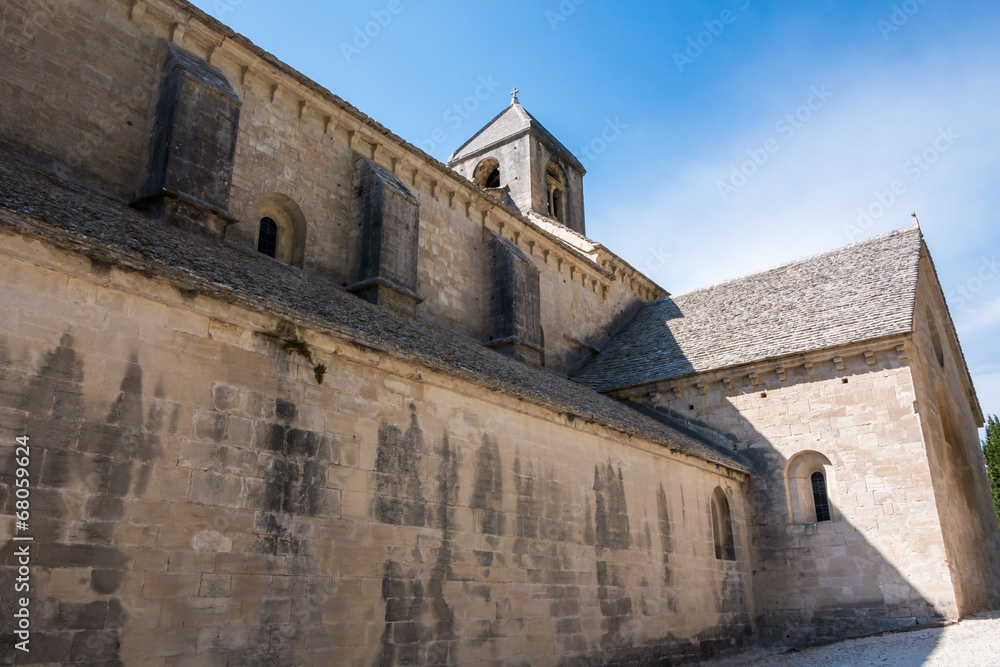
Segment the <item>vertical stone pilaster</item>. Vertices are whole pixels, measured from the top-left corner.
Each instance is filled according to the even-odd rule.
[[[488,247],[491,255],[491,279],[490,334],[488,345],[502,353],[533,365],[540,366],[544,364],[544,351],[541,326],[539,270],[517,246],[493,233]]]
[[[172,44],[168,44],[145,192],[133,205],[171,224],[223,237],[226,226],[237,220],[228,211],[234,157],[242,102],[222,73],[207,63],[183,51]]]
[[[395,175],[369,159],[358,156],[357,163],[360,179],[359,185],[361,234],[359,240],[356,282],[346,289],[369,301],[407,315],[413,315],[417,305],[424,300],[416,291],[419,232],[419,202]]]

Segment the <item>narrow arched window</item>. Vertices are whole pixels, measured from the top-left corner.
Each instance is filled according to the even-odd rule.
[[[711,513],[715,553],[717,560],[735,560],[735,546],[733,534],[731,515],[728,500],[721,488],[716,487],[711,502]]]
[[[555,219],[564,222],[565,215],[564,206],[565,178],[561,168],[550,160],[546,172],[547,194],[547,215]]]
[[[831,521],[830,505],[827,492],[826,480],[822,472],[816,471],[811,476],[811,480],[814,504],[816,513],[816,522]]]
[[[277,246],[278,228],[276,223],[271,217],[263,217],[260,221],[258,240],[258,251],[273,258],[276,257]]]
[[[548,200],[547,204],[549,216],[557,220],[561,220],[563,216],[562,192],[559,190],[554,188],[549,190]]]
[[[473,181],[481,187],[489,189],[501,187],[500,165],[496,158],[489,157],[484,159],[478,164],[473,173]]]
[[[495,168],[490,172],[486,178],[486,188],[500,188],[500,173],[499,168]]]

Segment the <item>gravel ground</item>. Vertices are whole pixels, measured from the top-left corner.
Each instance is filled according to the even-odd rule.
[[[833,644],[776,655],[759,652],[724,661],[709,663],[720,667],[769,666],[847,666],[851,667],[884,666],[910,666],[919,665],[940,667],[995,666],[1000,665],[1000,612],[992,612],[968,617],[960,623],[941,628],[887,634],[860,639],[842,641]]]

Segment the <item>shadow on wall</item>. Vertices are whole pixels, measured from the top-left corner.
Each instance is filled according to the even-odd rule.
[[[600,354],[613,339],[616,347],[642,350],[644,363],[657,368],[667,368],[671,375],[681,376],[696,372],[694,366],[681,354],[679,345],[668,327],[657,325],[664,321],[683,317],[679,308],[669,297],[657,301],[646,303],[637,301],[623,308],[618,315],[586,341],[588,349],[572,350],[547,361],[547,366],[566,369],[567,377],[573,378]],[[611,372],[624,376],[636,369],[630,367],[612,368]]]
[[[708,497],[695,502],[663,484],[642,491],[620,463],[596,461],[591,488],[569,487],[551,465],[507,450],[506,462],[496,439],[486,432],[474,452],[424,433],[415,404],[404,429],[386,423],[379,429],[373,482],[372,523],[402,532],[411,527],[418,541],[404,550],[395,544],[373,562],[361,542],[342,542],[336,557],[343,561],[356,546],[366,572],[381,577],[382,606],[374,606],[381,637],[377,665],[454,663],[463,650],[501,655],[519,626],[566,658],[564,664],[655,664],[666,655],[675,661],[694,660],[749,647],[754,639],[740,563],[715,562],[697,592],[718,614],[718,626],[684,639],[662,630],[657,618],[682,618],[692,582],[677,565],[677,536],[688,515],[709,516]],[[162,459],[162,440],[177,441],[178,404],[150,382],[137,357],[123,362],[118,396],[100,411],[84,410],[84,361],[68,333],[29,373],[0,349],[0,404],[5,434],[28,432],[38,443],[31,469],[39,521],[35,524],[37,573],[71,568],[88,576],[67,600],[56,594],[38,598],[31,613],[44,631],[33,636],[53,662],[68,664],[77,656],[114,661],[130,643],[136,597],[118,592],[134,566],[118,547],[124,509],[146,497],[150,467]],[[832,504],[831,522],[788,524],[763,517],[786,517],[785,459],[757,433],[754,447],[746,451],[756,471],[751,491],[750,534],[757,560],[754,576],[761,636],[770,644],[797,644],[938,620],[941,616]],[[246,498],[228,489],[228,476],[199,475],[206,484],[192,489],[191,503],[228,508],[257,517],[256,540],[230,556],[243,563],[281,558],[295,571],[325,581],[325,541],[308,539],[309,531],[334,524],[341,509],[325,475],[335,457],[325,435],[298,428],[298,408],[280,399],[268,410],[216,392],[213,409],[194,415],[195,436],[216,443],[218,465],[248,481]],[[282,622],[283,614],[260,610],[241,644],[210,646],[206,658],[254,650],[274,650],[289,658],[309,649],[296,639],[330,634],[329,615],[338,616],[339,583],[330,587],[291,593],[293,625]],[[240,607],[240,598],[223,590],[214,592],[211,612],[190,605],[204,601],[196,588],[167,606],[171,618],[198,619]],[[5,595],[0,630],[4,659],[13,654],[12,601]],[[259,436],[242,445],[236,430],[243,413],[263,416],[253,430]],[[10,586],[16,574],[12,543],[3,548],[3,586]],[[0,477],[10,489],[12,456],[5,455]],[[508,589],[510,570],[524,574],[523,588]],[[273,639],[289,627],[291,632],[278,647]],[[8,491],[3,512],[11,514],[13,498]],[[733,512],[744,512],[740,498],[732,498]],[[225,532],[205,536],[225,541]]]
[[[25,377],[10,367],[6,345],[0,342],[0,421],[4,440],[0,448],[0,507],[5,515],[15,514],[13,443],[16,436],[29,435],[30,533],[35,539],[30,543],[10,541],[0,549],[0,664],[68,663],[82,660],[113,661],[119,660],[120,633],[129,616],[117,593],[131,566],[128,552],[113,546],[129,499],[144,497],[150,484],[153,461],[161,456],[160,436],[176,432],[179,414],[176,403],[168,416],[169,404],[160,383],[152,390],[135,353],[125,365],[119,392],[102,422],[88,420],[83,397],[84,364],[74,347],[74,336],[64,333],[57,348],[43,355],[37,374]],[[18,568],[25,545],[30,551],[30,653],[15,652],[15,580],[24,573]],[[78,583],[95,599],[86,602],[77,595],[65,601],[53,595],[39,595],[38,582],[44,571],[76,572]]]
[[[463,664],[474,656],[516,656],[558,655],[560,665],[650,665],[703,658],[749,647],[753,636],[739,563],[720,562],[719,580],[705,579],[703,593],[718,610],[718,625],[688,639],[651,630],[666,618],[680,619],[683,612],[676,593],[686,584],[674,577],[672,526],[686,510],[672,511],[662,483],[655,492],[655,517],[639,516],[650,505],[629,509],[623,468],[610,462],[595,465],[592,489],[582,490],[564,483],[549,464],[514,452],[504,456],[495,437],[485,434],[471,457],[443,434],[438,445],[427,440],[415,405],[410,405],[409,425],[405,431],[385,421],[380,425],[374,477],[373,519],[380,524],[433,529],[411,549],[389,549],[383,568],[384,626],[376,666],[414,664]],[[459,465],[471,458],[471,489],[464,488]],[[433,484],[422,483],[422,473],[437,468]]]
[[[837,504],[838,488],[845,489],[858,479],[846,480],[843,461],[831,446],[825,453],[814,450],[823,446],[814,439],[790,458],[783,455],[732,403],[714,417],[730,425],[726,433],[736,435],[745,447],[738,452],[751,463],[752,477],[747,505],[753,563],[753,583],[760,640],[764,646],[793,646],[943,621],[945,613],[935,608],[841,511]],[[655,408],[668,418],[698,432],[712,429],[711,425],[662,407]],[[898,538],[903,541],[912,534],[898,505],[892,521],[899,520]],[[789,370],[783,389],[813,380],[804,374]],[[761,387],[750,387],[744,393],[761,392]],[[852,454],[861,459],[867,454],[859,449]]]

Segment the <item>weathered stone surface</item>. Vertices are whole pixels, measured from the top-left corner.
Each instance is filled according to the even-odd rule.
[[[358,243],[356,282],[347,289],[371,302],[404,314],[414,315],[416,307],[423,299],[417,292],[417,264],[420,226],[419,221],[419,202],[395,175],[372,161],[362,157],[357,157],[357,169],[359,174],[357,190],[360,227]]]
[[[94,19],[94,8],[87,4],[30,0],[5,9],[8,30],[0,34],[4,47],[20,57],[5,68],[0,86],[6,112],[0,120],[0,147],[131,202],[146,193],[152,127],[164,70],[164,37],[179,33],[170,43],[221,73],[242,100],[227,210],[238,220],[226,228],[227,239],[255,251],[261,217],[286,217],[295,224],[277,258],[340,286],[357,283],[358,249],[356,164],[359,154],[396,176],[421,205],[416,290],[424,300],[416,309],[417,316],[478,340],[487,339],[490,281],[483,236],[484,226],[516,243],[541,270],[541,319],[547,338],[547,367],[565,373],[591,354],[585,345],[600,348],[611,323],[641,302],[665,295],[665,291],[603,246],[575,235],[567,240],[547,226],[487,197],[479,188],[247,40],[196,9],[167,0],[145,0],[137,6],[147,8],[131,17],[128,6],[117,6]],[[24,44],[22,26],[31,23],[34,40]],[[38,89],[63,91],[58,95],[38,95]],[[92,49],[94,36],[99,35],[104,48]]]
[[[699,660],[764,641],[789,644],[907,625],[996,605],[997,543],[975,440],[978,407],[926,248],[912,229],[675,301],[693,307],[672,348],[661,336],[622,334],[607,348],[628,366],[592,386],[616,390],[614,399],[564,377],[613,338],[640,305],[667,294],[597,242],[583,237],[582,167],[516,103],[459,153],[473,169],[498,140],[498,165],[517,182],[477,187],[185,2],[27,1],[4,8],[0,29],[0,146],[19,157],[0,156],[0,437],[0,525],[13,525],[13,438],[30,434],[36,661],[58,664],[471,664],[646,665]],[[151,151],[154,188],[176,193],[170,213],[183,227],[236,219],[222,241],[165,226],[121,204],[142,195]],[[274,216],[287,226],[273,260],[255,252],[260,218]],[[0,594],[0,663],[23,664],[12,651],[12,601]],[[814,471],[825,472],[833,522],[821,521],[807,482]],[[12,541],[0,551],[0,584],[16,575]],[[644,308],[630,331],[666,317],[661,301]],[[491,339],[511,345],[512,355],[560,375],[484,349]],[[546,199],[557,183],[567,199],[555,220]],[[726,302],[758,316],[749,330]],[[358,280],[372,305],[341,289]]]
[[[448,161],[448,165],[492,194],[502,201],[508,196],[517,209],[524,213],[532,212],[549,218],[581,235],[585,234],[585,220],[582,181],[586,171],[582,163],[532,115],[528,113],[515,97],[509,106],[454,152]],[[560,177],[561,201],[555,212],[549,209],[551,184],[549,176],[550,165],[554,166]],[[486,182],[481,172],[484,165],[495,165],[499,170],[498,186]]]
[[[208,335],[192,347],[189,335],[152,327],[144,337],[116,337],[113,323],[93,319],[89,305],[75,302],[44,279],[57,267],[101,290],[127,289],[136,318],[193,308],[187,296],[161,289],[157,278],[113,273],[109,285],[75,254],[49,246],[39,255],[32,240],[8,235],[3,249],[18,278],[6,280],[5,302],[26,326],[15,337],[4,335],[0,342],[48,350],[33,364],[31,358],[4,356],[1,377],[19,387],[0,408],[18,414],[41,447],[49,418],[79,425],[40,451],[43,462],[51,450],[64,457],[63,471],[37,491],[73,492],[81,501],[59,505],[52,534],[36,534],[39,600],[50,606],[55,620],[47,626],[67,635],[56,661],[81,650],[91,662],[172,659],[212,665],[216,660],[252,664],[252,656],[267,648],[295,664],[350,648],[350,661],[344,664],[470,664],[505,651],[529,663],[538,659],[629,661],[633,655],[686,655],[699,633],[729,638],[711,651],[745,646],[744,627],[753,616],[745,528],[737,526],[741,562],[718,564],[712,555],[707,513],[701,508],[674,519],[670,527],[674,581],[664,581],[662,545],[637,537],[660,506],[683,507],[684,497],[705,500],[718,483],[733,489],[736,499],[745,485],[744,475],[579,421],[560,424],[557,413],[541,406],[525,409],[424,366],[416,379],[411,361],[391,368],[359,349],[332,356],[329,333],[310,332],[316,359],[328,362],[325,384],[280,365],[271,347],[252,336],[215,340]],[[258,315],[222,300],[201,299],[193,309],[201,314],[236,325]],[[73,337],[28,326],[46,313],[37,304],[52,299]],[[120,510],[122,518],[102,522],[112,528],[100,538],[68,530],[93,514]],[[697,580],[729,592],[705,608],[703,594],[678,582]],[[181,454],[197,444],[205,469],[181,467]],[[95,456],[112,464],[90,480],[82,463]],[[358,441],[353,461],[330,442]],[[358,404],[357,416],[342,418],[342,409]],[[109,378],[99,371],[107,364],[116,371]],[[251,434],[233,440],[234,427]],[[594,461],[602,461],[595,489]],[[119,474],[118,458],[132,463]]]
[[[981,507],[961,499],[963,488],[978,488],[973,466],[942,454],[946,446],[939,430],[937,398],[920,387],[929,366],[924,360],[900,359],[894,346],[875,355],[877,363],[871,367],[862,353],[843,357],[844,371],[830,361],[806,367],[786,367],[783,375],[760,369],[757,386],[728,387],[720,381],[708,383],[704,394],[687,390],[679,397],[672,392],[658,393],[654,405],[692,428],[716,428],[734,436],[742,455],[753,462],[749,524],[758,562],[753,584],[763,643],[792,645],[882,630],[956,617],[968,610],[997,605],[996,578],[972,573],[1000,571],[996,554],[979,546],[995,541]],[[832,521],[816,523],[816,515],[798,508],[799,499],[790,479],[795,462],[805,455],[821,456],[832,510]],[[974,425],[961,441],[971,457]],[[966,581],[965,598],[959,597],[951,581]],[[948,381],[961,385],[960,366],[955,365]],[[925,284],[928,274],[921,276],[921,294],[933,293]],[[811,487],[802,502],[813,503]],[[965,563],[964,567],[948,567],[951,562]]]
[[[240,113],[241,101],[223,74],[205,62],[171,44],[167,44],[163,78],[151,144],[149,173],[144,194],[134,205],[151,211],[154,216],[181,227],[206,231],[220,237],[224,235],[225,226],[235,221],[228,208]]]
[[[512,243],[494,234],[489,243],[491,254],[491,296],[489,345],[498,351],[521,361],[538,366],[543,365],[544,355],[540,316],[539,275],[537,267]]]

